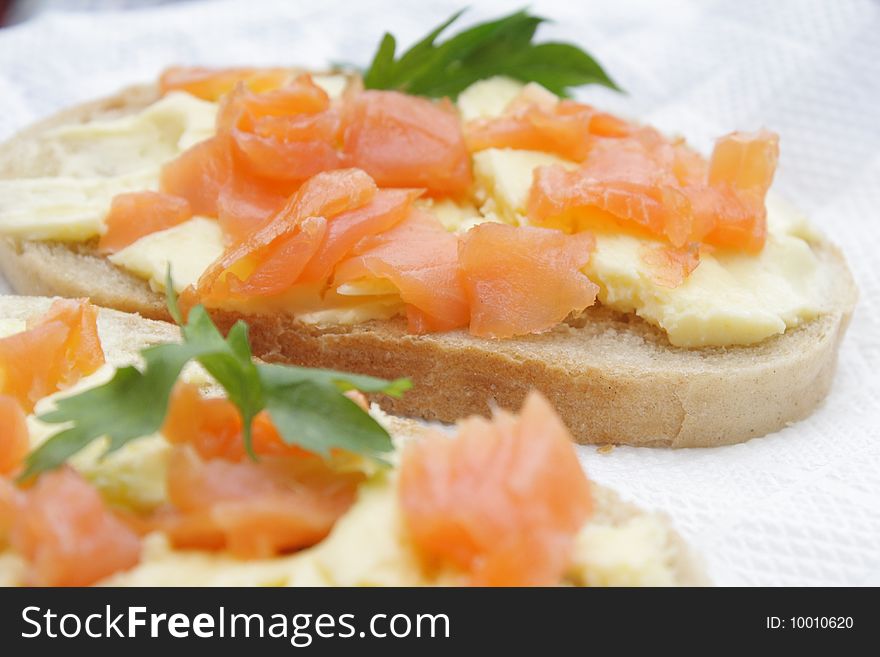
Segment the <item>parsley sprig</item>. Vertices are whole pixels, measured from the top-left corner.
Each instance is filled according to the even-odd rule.
[[[193,307],[184,323],[173,289],[169,272],[166,283],[166,300],[171,315],[181,327],[182,341],[149,347],[141,352],[143,367],[128,366],[118,369],[109,382],[76,395],[59,399],[54,410],[41,415],[38,419],[48,423],[72,423],[69,427],[54,435],[28,456],[21,479],[25,480],[59,466],[95,440],[106,437],[108,441],[105,456],[134,440],[157,432],[164,422],[172,389],[185,365],[191,361],[199,362],[224,390],[243,418],[243,442],[252,459],[251,422],[258,413],[266,408],[284,441],[323,455],[333,448],[341,448],[380,460],[393,447],[388,432],[366,412],[342,393],[352,389],[368,392],[380,392],[397,397],[412,386],[408,379],[387,380],[329,370],[267,364],[254,362],[248,339],[247,325],[239,320],[224,338],[202,306]]]
[[[376,89],[395,89],[416,95],[457,98],[458,94],[474,82],[498,75],[504,75],[525,82],[537,82],[558,95],[568,97],[570,88],[587,84],[599,84],[617,90],[621,90],[592,56],[573,44],[560,42],[533,43],[537,27],[547,20],[522,10],[496,20],[477,24],[439,43],[439,36],[462,15],[463,10],[454,14],[396,59],[396,39],[389,33],[385,34],[363,79],[365,87]]]

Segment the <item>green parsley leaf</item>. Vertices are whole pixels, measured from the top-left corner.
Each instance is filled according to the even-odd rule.
[[[251,422],[258,413],[266,409],[285,442],[325,455],[333,448],[342,448],[381,460],[381,454],[392,450],[391,439],[387,431],[343,392],[354,389],[398,396],[411,387],[408,379],[387,380],[329,370],[256,363],[252,357],[245,324],[238,321],[224,338],[202,306],[196,306],[189,313],[187,322],[183,323],[169,272],[166,278],[166,298],[170,314],[181,326],[182,342],[158,345],[142,350],[143,368],[129,366],[118,369],[109,382],[76,395],[59,399],[55,409],[38,417],[43,422],[72,424],[44,442],[27,457],[21,481],[57,467],[94,441],[106,437],[108,441],[105,456],[131,441],[157,432],[164,422],[172,389],[185,365],[192,360],[199,362],[224,390],[242,417],[245,446],[252,459]]]
[[[504,75],[525,82],[537,82],[558,95],[567,97],[572,87],[588,84],[600,84],[619,91],[619,87],[590,55],[573,44],[553,42],[533,43],[536,30],[545,19],[521,10],[497,20],[477,24],[440,43],[436,41],[444,31],[461,16],[462,11],[457,12],[395,60],[396,40],[390,33],[385,34],[364,77],[365,87],[375,89],[395,89],[418,95],[455,98],[472,83],[497,75]]]

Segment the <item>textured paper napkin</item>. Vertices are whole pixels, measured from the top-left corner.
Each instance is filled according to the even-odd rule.
[[[880,5],[866,0],[821,1],[647,2],[593,0],[587,3],[532,2],[534,10],[557,21],[542,31],[543,36],[577,41],[595,54],[629,94],[622,97],[602,89],[586,89],[580,96],[598,105],[652,122],[666,131],[681,133],[704,151],[723,132],[766,126],[780,133],[782,156],[775,189],[792,199],[845,250],[861,291],[860,302],[841,352],[838,376],[830,397],[812,417],[771,436],[728,448],[670,451],[622,447],[600,456],[593,447],[579,450],[588,473],[643,506],[664,509],[696,550],[702,553],[715,583],[737,585],[880,585],[880,204]],[[366,62],[383,31],[390,28],[406,45],[460,6],[458,2],[324,2],[247,1],[197,2],[156,9],[114,14],[52,14],[0,33],[0,139],[54,110],[151,78],[168,64],[293,63],[317,68],[337,61]],[[478,2],[467,19],[488,18],[511,9],[507,2]]]

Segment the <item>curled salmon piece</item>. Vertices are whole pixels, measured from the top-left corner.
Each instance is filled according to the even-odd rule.
[[[115,573],[135,566],[140,561],[140,538],[107,507],[96,489],[73,470],[66,467],[41,475],[32,488],[22,491],[14,491],[14,509],[11,514],[7,511],[10,546],[28,562],[28,584],[38,586],[88,586]],[[3,504],[4,493],[0,489],[0,508]]]
[[[697,204],[699,213],[708,213],[715,218],[714,226],[705,239],[707,243],[721,247],[736,248],[752,252],[760,251],[766,240],[766,213],[765,200],[774,176],[779,156],[779,136],[765,129],[754,133],[735,132],[717,140],[709,162],[708,181],[709,193],[704,192]]]
[[[266,93],[252,93],[241,84],[225,99],[218,117],[218,133],[229,133],[241,162],[254,174],[272,180],[300,182],[320,172],[342,167],[342,158],[338,150],[341,131],[341,114],[336,108],[331,108],[329,96],[306,75],[302,75],[283,87]]]
[[[292,70],[282,68],[218,68],[196,67],[172,67],[165,70],[160,77],[159,82],[160,93],[164,95],[173,91],[183,91],[208,101],[216,101],[233,90],[237,84],[241,83],[254,92],[268,91],[280,87],[292,77]]]
[[[54,301],[46,314],[40,318],[30,322],[27,330],[0,339],[0,393],[14,397],[26,412],[30,412],[38,400],[65,387],[72,385],[82,377],[92,373],[105,362],[103,351],[97,329],[97,310],[84,299],[76,300],[64,300]]]
[[[589,483],[578,461],[569,433],[547,400],[534,391],[529,394],[518,417],[500,409],[491,420],[476,417],[461,421],[454,439],[437,432],[424,440],[408,442],[403,452],[399,476],[398,493],[408,533],[429,568],[449,566],[464,570],[476,586],[546,586],[559,584],[570,560],[574,537],[590,516],[593,506]]]
[[[13,474],[19,469],[29,450],[29,435],[24,411],[17,399],[8,395],[0,394],[0,477]],[[2,528],[0,528],[0,535],[2,535]]]
[[[193,214],[188,201],[184,198],[159,192],[144,191],[120,194],[114,197],[106,221],[107,230],[101,237],[98,244],[99,251],[105,253],[115,253],[146,235],[173,227],[191,218]]]
[[[186,198],[195,214],[217,217],[228,241],[238,242],[278,211],[305,179],[321,171],[339,168],[341,162],[337,147],[340,119],[337,111],[331,108],[326,93],[306,76],[300,76],[285,86],[266,93],[253,93],[241,83],[224,99],[218,114],[216,135],[192,147],[164,166],[161,173],[162,192]]]
[[[368,175],[358,169],[347,169],[318,174],[302,185],[281,210],[258,229],[227,249],[224,253],[200,278],[197,291],[202,300],[212,302],[234,297],[243,298],[276,294],[287,290],[296,282],[308,263],[321,247],[326,233],[328,220],[347,211],[361,207],[371,202],[378,192],[376,185]]]
[[[564,320],[571,313],[578,313],[594,303],[599,288],[581,270],[588,262],[596,242],[590,233],[583,232],[569,235],[557,230],[533,227],[517,227],[496,223],[483,223],[471,229],[463,238],[460,249],[460,261],[465,289],[470,308],[470,330],[472,334],[483,337],[503,338],[546,330]]]
[[[202,460],[190,447],[177,446],[170,456],[167,485],[172,508],[163,510],[156,519],[157,527],[166,532],[174,545],[181,548],[226,549],[243,558],[264,558],[313,545],[325,537],[338,519],[354,502],[358,485],[364,478],[363,473],[335,471],[323,459],[292,456],[266,456],[257,461],[233,462],[221,459]]]
[[[471,160],[465,144],[460,121],[456,110],[448,100],[434,101],[393,91],[368,90],[351,96],[345,109],[344,124],[344,152],[347,164],[365,170],[383,187],[401,187],[424,188],[432,193],[459,196],[465,194],[472,184]]]
[[[161,432],[171,444],[190,444],[203,459],[221,458],[230,461],[240,461],[247,456],[242,435],[242,420],[236,406],[225,397],[208,398],[203,396],[196,385],[178,381],[173,390],[168,411]],[[302,457],[312,454],[297,446],[285,443],[267,412],[263,411],[254,418],[251,429],[253,450],[257,455],[271,456],[296,455]]]
[[[612,115],[598,111],[588,105],[569,100],[554,100],[550,102],[532,102],[522,95],[514,100],[502,116],[488,119],[479,119],[469,122],[465,129],[467,146],[473,152],[491,148],[506,148],[549,152],[570,160],[580,161],[586,158],[596,137],[624,137],[631,133],[631,129],[628,123]]]
[[[421,333],[450,330],[468,325],[469,312],[458,261],[458,237],[447,231],[433,215],[418,209],[412,209],[406,218],[394,227],[377,235],[362,239],[354,249],[352,257],[341,262],[335,270],[334,285],[358,281],[385,280],[393,284],[405,304],[410,332]]]

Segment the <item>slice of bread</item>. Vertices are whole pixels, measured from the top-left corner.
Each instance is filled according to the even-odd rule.
[[[539,389],[556,406],[578,442],[677,447],[704,447],[735,443],[772,432],[809,415],[827,394],[834,374],[838,349],[858,295],[842,253],[828,241],[813,247],[833,284],[836,296],[818,319],[752,346],[688,349],[671,346],[664,332],[633,315],[618,314],[600,306],[544,334],[501,340],[479,339],[461,331],[421,336],[408,335],[401,321],[371,322],[353,326],[318,326],[304,324],[289,316],[242,316],[227,312],[214,313],[219,324],[226,328],[239,318],[249,322],[255,353],[268,360],[352,370],[384,377],[411,376],[417,385],[412,393],[389,406],[396,413],[449,422],[470,414],[487,414],[493,405],[518,409],[530,387]],[[147,284],[98,255],[93,244],[44,243],[0,238],[0,269],[17,293],[91,297],[95,303],[160,319],[168,318],[163,301]],[[53,126],[139,110],[157,97],[155,87],[135,87],[114,97],[73,108],[31,127],[0,148],[0,178],[54,174],[58,166],[52,151],[40,139]]]
[[[650,514],[623,500],[614,492],[593,482],[592,487],[595,505],[593,520],[598,524],[615,527],[623,525],[635,518],[652,515],[658,520],[663,532],[662,550],[674,574],[675,584],[685,586],[704,585],[708,583],[701,561],[695,557],[664,515]],[[179,340],[178,327],[165,322],[149,320],[130,314],[100,307],[98,317],[98,328],[107,362],[117,367],[138,362],[140,350],[152,345]],[[25,320],[45,314],[53,299],[42,297],[0,296],[0,319]],[[426,426],[409,419],[389,416],[386,423],[395,438],[418,440],[426,430]],[[14,580],[13,573],[3,573],[4,561],[0,557],[0,583]],[[389,398],[385,397],[381,400],[383,407]]]

